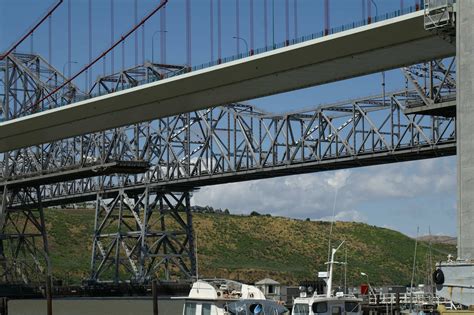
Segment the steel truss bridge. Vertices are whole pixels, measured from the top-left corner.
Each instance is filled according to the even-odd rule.
[[[235,103],[85,135],[5,153],[0,166],[1,217],[0,268],[5,282],[30,282],[50,268],[43,209],[48,207],[96,200],[96,215],[90,281],[127,281],[146,282],[156,278],[169,279],[194,276],[196,271],[190,197],[193,191],[202,186],[287,175],[372,165],[452,155],[456,153],[455,106],[456,87],[454,57],[400,69],[406,80],[406,89],[282,114],[267,113],[250,104]],[[43,97],[62,84],[65,77],[37,55],[11,54],[0,65],[1,103],[11,105],[2,114],[9,119],[21,116]],[[135,85],[147,78],[161,76],[171,71],[181,71],[183,66],[146,64],[98,79],[90,91],[83,91],[71,84],[66,85],[57,96],[58,102],[76,95],[117,91],[123,85]]]

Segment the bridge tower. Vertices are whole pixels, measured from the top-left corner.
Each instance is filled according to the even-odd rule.
[[[190,204],[190,191],[186,190],[178,192],[161,189],[152,189],[148,186],[139,190],[122,188],[113,198],[106,199],[101,194],[97,194],[94,241],[93,241],[90,282],[112,281],[116,283],[127,281],[146,283],[156,279],[164,280],[191,279],[196,275],[196,265],[192,219]]]
[[[48,276],[47,285],[51,284],[51,268],[43,207],[41,198],[42,192],[39,182],[30,183],[26,180],[23,184],[11,185],[3,185],[0,189],[0,281],[6,283],[44,283]],[[13,53],[0,60],[0,120],[7,120],[31,114],[37,111],[56,106],[63,102],[69,102],[75,97],[78,90],[74,85],[70,84],[63,88],[54,100],[48,104],[37,101],[67,79],[39,55],[31,54]],[[30,147],[0,154],[0,177],[4,179],[21,178],[30,172],[39,174],[48,167],[43,158],[46,152],[57,152],[54,144]]]
[[[51,273],[51,266],[48,247],[48,242],[40,189],[39,187],[28,187],[9,189],[4,187],[1,198],[0,209],[0,281],[6,283],[43,284],[47,278],[49,284]],[[21,201],[21,206],[12,207],[13,201]]]

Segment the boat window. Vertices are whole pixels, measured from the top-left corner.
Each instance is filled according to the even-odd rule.
[[[184,315],[196,315],[196,303],[191,303],[187,302],[185,305],[185,310]]]
[[[314,313],[326,313],[328,310],[328,306],[327,302],[316,302],[318,303],[313,303],[312,308],[312,309]]]
[[[211,313],[211,304],[202,304],[202,309],[201,314],[204,315],[210,315]]]
[[[293,308],[293,315],[308,315],[309,313],[309,305],[305,304],[295,304]]]
[[[251,305],[250,305],[249,309],[252,315],[253,314],[262,314],[263,312],[263,306],[260,304],[253,304]]]
[[[341,315],[341,307],[339,306],[333,306],[332,309],[332,315]]]
[[[345,311],[348,312],[358,312],[359,310],[359,303],[357,302],[345,302]]]
[[[275,293],[275,289],[274,285],[269,285],[268,288],[268,294],[273,294]]]

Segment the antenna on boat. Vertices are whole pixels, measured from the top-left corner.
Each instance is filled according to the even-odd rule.
[[[338,186],[335,186],[335,192],[333,204],[332,218],[331,221],[329,234],[328,245],[328,261],[330,261],[331,257],[331,248],[332,244],[331,243],[332,237],[333,227],[335,220],[335,214],[336,206],[338,191],[339,190]]]
[[[335,263],[334,258],[336,253],[345,242],[345,240],[341,242],[341,243],[335,250],[333,247],[331,254],[331,260],[327,263],[329,266],[329,274],[327,282],[327,291],[326,295],[329,299],[331,297],[332,289],[332,285],[333,271],[334,267],[333,267],[336,262]]]
[[[196,280],[199,280],[199,270],[198,265],[199,267],[198,262],[198,247],[197,234],[195,231],[195,256],[196,272]]]
[[[433,288],[433,278],[430,276],[433,271],[432,251],[432,241],[431,226],[429,226],[429,260],[428,265],[429,263],[428,270],[429,270],[427,279],[430,290]]]
[[[344,294],[348,294],[347,285],[347,243],[345,246],[345,254],[344,271]]]
[[[416,264],[417,250],[418,241],[419,233],[419,226],[417,226],[417,232],[415,240],[415,246],[413,262],[412,274],[411,278],[410,289],[410,311],[412,311],[413,305],[413,289],[415,273]]]

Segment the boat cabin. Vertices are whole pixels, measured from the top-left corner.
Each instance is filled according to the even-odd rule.
[[[343,295],[341,292],[340,297],[335,296],[335,297],[328,298],[324,295],[316,295],[312,297],[304,297],[296,298],[294,302],[292,315],[356,315],[361,314],[361,308],[360,304],[361,300],[349,295]]]
[[[329,266],[329,272],[321,272],[317,275],[325,281],[327,285],[326,294],[318,294],[318,292],[313,293],[313,289],[308,288],[308,293],[305,287],[300,288],[300,296],[294,300],[292,315],[361,315],[362,313],[360,303],[363,301],[351,294],[346,294],[343,292],[333,292],[333,275],[334,265],[339,263],[335,261],[335,255],[344,242],[343,242],[335,249],[333,248],[331,252],[331,260],[327,263]]]
[[[254,286],[244,284],[234,281],[222,279],[214,279],[210,280],[199,280],[194,283],[188,297],[186,296],[183,311],[183,315],[248,315],[252,314],[261,315],[269,314],[274,315],[284,314],[288,312],[286,308],[280,304],[274,301],[266,300],[265,296],[261,290]]]

